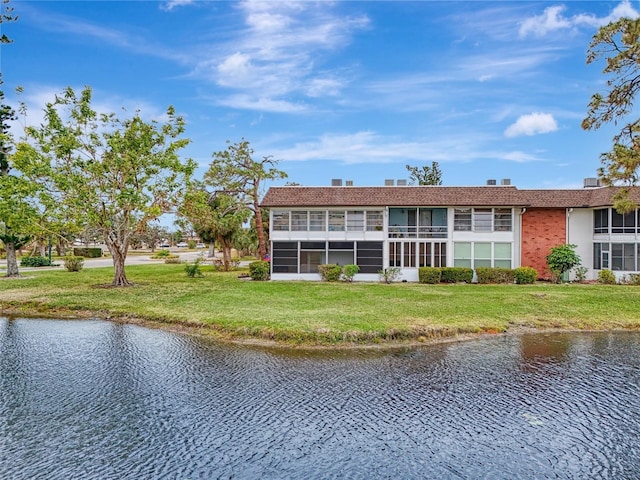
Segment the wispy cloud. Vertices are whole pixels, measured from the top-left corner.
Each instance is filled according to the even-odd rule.
[[[560,31],[574,30],[582,26],[597,27],[604,25],[624,17],[635,18],[639,16],[638,12],[631,4],[628,0],[624,0],[612,10],[610,14],[604,17],[598,17],[592,14],[579,14],[571,16],[566,16],[565,12],[568,8],[564,5],[556,5],[547,7],[542,14],[528,18],[521,23],[519,31],[520,37],[534,36],[541,37],[553,32]]]
[[[552,132],[558,129],[557,123],[552,114],[535,112],[530,114],[520,116],[515,123],[511,125],[505,130],[504,135],[509,138],[526,135],[527,136]]]
[[[296,143],[293,147],[281,149],[269,147],[275,158],[287,161],[337,161],[349,164],[399,163],[432,161],[445,162],[469,162],[483,160],[501,160],[519,163],[542,160],[537,156],[518,151],[499,151],[485,146],[493,143],[490,138],[471,134],[449,135],[439,137],[433,140],[406,140],[392,136],[382,135],[372,131],[361,131],[356,133],[338,134],[328,133],[310,141]]]
[[[167,59],[184,63],[188,61],[189,55],[174,49],[168,48],[153,41],[139,33],[131,33],[131,31],[105,27],[74,16],[63,15],[50,11],[42,11],[27,4],[21,4],[20,10],[23,15],[29,15],[32,23],[42,30],[56,33],[62,35],[75,36],[83,42],[94,40],[103,45],[109,45],[132,52]]]
[[[176,8],[188,5],[195,3],[195,0],[169,0],[161,4],[160,7],[161,9],[166,11],[170,11]]]
[[[366,16],[346,16],[333,11],[334,3],[245,1],[239,7],[243,16],[245,27],[238,30],[233,39],[216,50],[211,56],[199,61],[192,74],[212,81],[228,90],[237,92],[219,100],[220,104],[241,109],[260,109],[279,112],[283,111],[300,112],[301,99],[338,95],[347,81],[338,71],[320,70],[324,57],[350,43],[353,32],[367,27],[369,22]]]

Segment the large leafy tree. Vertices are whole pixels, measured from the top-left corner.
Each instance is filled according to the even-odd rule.
[[[266,238],[264,233],[262,212],[259,205],[262,185],[264,181],[287,178],[286,173],[276,168],[278,161],[269,156],[265,156],[260,160],[254,160],[254,151],[249,142],[243,138],[240,142],[232,144],[229,141],[227,149],[213,154],[213,160],[209,169],[205,174],[204,183],[213,187],[216,191],[235,196],[253,212],[258,243],[258,253],[262,259],[267,255]]]
[[[132,235],[153,220],[172,209],[178,203],[181,190],[195,167],[192,161],[181,162],[178,152],[190,142],[181,137],[184,131],[184,121],[171,106],[167,109],[165,123],[143,121],[138,112],[131,118],[120,119],[114,114],[99,113],[91,107],[92,91],[86,86],[78,95],[70,87],[45,107],[45,122],[39,127],[27,128],[29,142],[20,143],[18,153],[34,172],[39,172],[43,182],[48,182],[50,191],[54,192],[56,200],[77,223],[95,227],[99,230],[113,259],[114,269],[113,286],[128,286],[132,284],[126,277],[125,262]]]
[[[34,205],[35,185],[23,176],[12,170],[12,153],[14,141],[10,131],[10,122],[16,119],[15,112],[12,107],[4,103],[5,99],[4,92],[0,89],[0,240],[4,243],[7,256],[7,277],[15,277],[20,276],[15,252],[31,240],[29,233],[34,224],[34,220],[39,215]],[[8,0],[3,0],[0,6],[0,25],[17,20],[17,17],[12,14],[13,9],[8,6]],[[4,45],[12,43],[12,40],[3,32],[0,36],[0,48]],[[0,88],[2,88],[2,78],[0,72]]]
[[[582,121],[582,127],[587,130],[596,130],[606,124],[623,125],[613,138],[613,146],[610,151],[601,154],[602,167],[598,171],[599,176],[606,185],[622,185],[623,187],[615,197],[616,207],[622,214],[636,208],[636,204],[629,199],[628,187],[636,184],[639,178],[640,160],[640,118],[634,117],[634,102],[640,88],[640,19],[623,18],[600,28],[591,41],[587,55],[587,64],[603,59],[607,59],[603,73],[611,77],[606,82],[607,90],[603,93],[596,93],[591,97],[586,118]]]
[[[195,183],[189,187],[184,197],[184,201],[177,212],[190,223],[197,234],[203,241],[216,242],[222,251],[223,255],[223,264],[226,271],[230,270],[231,250],[242,231],[242,226],[249,219],[250,211],[245,204],[241,203],[236,195],[229,195],[222,192],[209,192],[202,183]]]
[[[406,165],[406,168],[410,175],[410,185],[442,185],[442,172],[437,161],[433,161],[431,165],[424,165],[421,167]]]

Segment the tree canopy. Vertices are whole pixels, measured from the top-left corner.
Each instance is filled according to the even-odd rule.
[[[627,187],[637,184],[640,166],[640,118],[634,117],[634,102],[640,89],[640,19],[623,18],[600,28],[591,41],[587,54],[587,64],[603,59],[607,60],[602,73],[609,76],[606,85],[606,92],[593,94],[589,104],[586,118],[581,122],[584,130],[596,130],[606,124],[622,125],[620,129],[613,137],[613,145],[611,151],[600,154],[602,166],[598,171],[598,175],[606,185],[620,185]],[[635,204],[629,201],[627,188],[623,188],[616,198],[616,207],[618,211],[625,212],[636,208]]]
[[[425,164],[421,167],[406,165],[406,168],[410,175],[410,185],[442,185],[442,172],[437,161],[433,161],[430,166]]]
[[[127,286],[131,284],[126,276],[124,264],[132,234],[143,231],[148,222],[173,209],[178,202],[182,188],[194,169],[194,164],[190,159],[183,163],[177,153],[189,143],[188,139],[180,138],[184,131],[184,121],[171,106],[167,109],[165,122],[145,121],[137,111],[132,117],[121,119],[112,113],[100,113],[91,108],[92,90],[86,86],[78,95],[70,87],[45,107],[45,121],[40,127],[27,127],[28,141],[19,144],[16,156],[20,158],[25,169],[40,176],[41,181],[53,195],[57,204],[79,225],[93,226],[100,230],[114,262],[114,275],[113,286]]]
[[[215,152],[209,170],[205,173],[204,184],[211,186],[216,190],[235,196],[253,212],[258,240],[258,250],[261,259],[265,257],[267,251],[261,210],[259,205],[262,185],[264,181],[269,180],[283,179],[287,177],[286,173],[276,168],[278,161],[269,156],[265,156],[260,160],[254,160],[254,151],[249,142],[243,138],[240,142],[232,144],[229,142],[226,150]]]

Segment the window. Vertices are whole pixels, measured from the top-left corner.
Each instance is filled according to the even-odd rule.
[[[291,211],[291,231],[308,231],[308,211]]]
[[[609,253],[610,245],[607,243],[594,243],[594,262],[593,260],[594,269],[598,270],[605,269],[609,269]]]
[[[356,259],[357,257],[356,263],[360,268],[359,273],[376,273],[383,268],[383,242],[358,242],[357,244]]]
[[[494,243],[494,251],[493,266],[495,267],[506,268],[510,269],[512,265],[511,264],[511,243]]]
[[[329,231],[345,231],[345,215],[344,211],[329,211],[328,217]]]
[[[494,231],[513,231],[513,217],[511,208],[458,208],[454,210],[454,231],[461,231],[489,232]]]
[[[318,266],[325,263],[325,250],[326,246],[325,242],[300,242],[300,264],[299,273],[318,273]]]
[[[483,209],[475,208],[473,214],[473,230],[476,232],[492,232],[492,209],[488,208]]]
[[[419,267],[442,267],[446,266],[446,242],[421,242],[419,245]]]
[[[491,267],[491,256],[491,243],[477,242],[474,245],[474,268],[483,267]]]
[[[619,244],[613,243],[611,246],[611,270],[616,271],[636,271],[636,260],[635,256],[637,248],[636,249],[636,244]]]
[[[326,227],[325,223],[326,213],[325,211],[309,211],[309,231],[325,231]]]
[[[289,227],[290,211],[281,211],[275,210],[277,211],[273,211],[273,231],[289,231]]]
[[[366,211],[366,231],[381,231],[383,228],[383,211]]]
[[[404,260],[403,266],[409,268],[416,268],[416,243],[412,242],[403,242],[403,262]]]
[[[494,231],[512,231],[512,210],[505,208],[495,208],[494,211]]]
[[[622,214],[618,213],[615,209],[612,209],[611,214],[611,223],[612,227],[611,229],[612,233],[635,233],[636,229],[636,212],[635,210],[626,214]]]
[[[390,242],[389,245],[389,267],[402,267],[401,261],[402,257],[401,252],[401,243],[397,242]]]
[[[599,209],[594,211],[594,233],[608,233],[609,221],[609,209]]]
[[[454,230],[459,231],[471,231],[472,223],[472,217],[471,208],[465,208],[461,209],[454,209]]]
[[[347,211],[347,231],[364,231],[364,211]]]
[[[338,241],[329,242],[328,247],[328,259],[327,263],[341,265],[354,264],[354,242]]]
[[[272,258],[271,260],[273,273],[297,273],[298,267],[298,242],[273,242],[272,254]]]
[[[471,267],[471,242],[454,242],[454,267]]]

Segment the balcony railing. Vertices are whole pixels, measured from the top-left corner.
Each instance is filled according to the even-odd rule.
[[[388,227],[389,238],[446,238],[448,233],[447,226],[402,226],[394,225]]]

